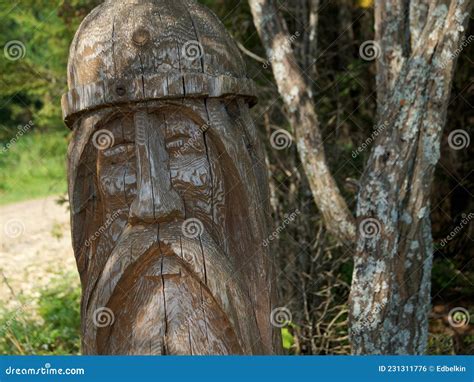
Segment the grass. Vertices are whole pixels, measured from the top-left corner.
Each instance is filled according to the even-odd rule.
[[[0,145],[0,205],[16,202],[29,199],[64,193],[67,189],[66,174],[67,132],[48,132],[42,133],[35,131],[31,131],[20,137],[6,151],[2,150],[9,141],[3,141]]]
[[[53,279],[49,287],[41,290],[37,305],[33,305],[29,296],[20,296],[18,306],[14,308],[7,308],[0,304],[0,354],[21,355],[74,355],[80,353],[80,288],[77,282],[77,274],[65,274]]]

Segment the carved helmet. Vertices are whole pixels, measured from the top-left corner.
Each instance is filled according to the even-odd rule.
[[[79,28],[71,45],[68,66],[68,86],[70,90],[62,98],[63,118],[70,128],[81,113],[112,105],[151,100],[190,97],[209,97],[242,96],[252,105],[256,102],[253,82],[246,75],[244,62],[238,48],[219,20],[211,11],[192,0],[107,0],[92,11],[84,20]]]

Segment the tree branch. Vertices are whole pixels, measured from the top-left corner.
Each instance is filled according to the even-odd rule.
[[[273,73],[281,96],[288,110],[289,117],[296,139],[299,155],[311,188],[314,200],[322,214],[326,228],[344,242],[352,244],[355,239],[355,227],[354,220],[327,165],[318,119],[310,88],[304,80],[303,73],[297,64],[290,42],[290,38],[285,21],[278,15],[274,0],[249,0],[254,22],[267,54],[268,60],[272,63]]]

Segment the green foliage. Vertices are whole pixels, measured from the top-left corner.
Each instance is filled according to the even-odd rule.
[[[290,351],[294,345],[295,343],[294,338],[292,334],[288,328],[282,328],[281,331],[282,341],[282,345],[285,350]]]
[[[428,339],[428,344],[427,355],[454,355],[453,346],[454,348],[453,338],[451,335],[443,334],[438,334],[434,335],[430,335]]]
[[[67,136],[68,132],[65,130],[61,132],[41,133],[37,131],[31,131],[20,137],[6,151],[2,150],[8,142],[4,140],[0,146],[0,205],[30,198],[36,198],[52,194],[64,193],[66,189],[66,166]]]
[[[61,119],[60,100],[61,96],[66,90],[66,69],[69,47],[76,29],[80,21],[84,16],[98,1],[86,0],[76,0],[72,1],[60,0],[24,0],[20,2],[12,2],[5,6],[0,7],[0,34],[2,38],[0,62],[1,83],[0,90],[0,105],[1,111],[0,124],[12,129],[18,123],[24,123],[25,119],[34,119],[35,125],[45,128],[53,129],[64,128]],[[16,49],[11,48],[13,42]]]
[[[67,274],[52,280],[51,285],[40,292],[37,311],[32,311],[29,296],[23,296],[19,299],[24,303],[18,308],[13,309],[0,306],[0,354],[27,355],[51,355],[78,354],[80,350],[80,339],[79,335],[80,325],[80,315],[79,311],[80,299],[80,289],[77,284],[75,275]]]

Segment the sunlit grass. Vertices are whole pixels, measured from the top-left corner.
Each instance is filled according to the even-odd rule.
[[[52,132],[42,133],[31,131],[20,137],[16,141],[3,141],[0,146],[0,205],[35,198],[64,193],[67,187],[66,175],[67,132]],[[10,147],[4,151],[6,143],[10,143]]]

